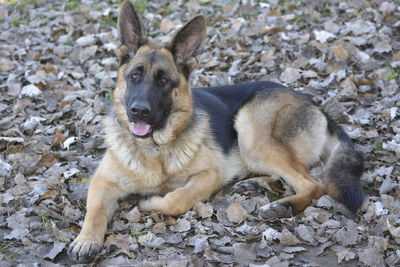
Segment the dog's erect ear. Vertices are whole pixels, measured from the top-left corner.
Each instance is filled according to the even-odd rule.
[[[199,53],[203,43],[206,37],[206,21],[204,16],[198,15],[185,25],[175,36],[171,45],[171,51],[174,57],[176,63],[178,67],[185,68],[189,68],[188,71],[191,71],[194,57]]]
[[[140,18],[135,10],[134,6],[132,4],[129,0],[125,0],[120,9],[120,12],[118,20],[118,24],[119,36],[121,44],[118,50],[121,65],[127,62],[137,51],[139,47],[147,43],[146,34],[142,23]]]

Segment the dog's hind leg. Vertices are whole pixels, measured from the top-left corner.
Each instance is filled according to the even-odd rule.
[[[251,168],[270,173],[272,173],[279,176],[295,190],[296,194],[268,204],[260,208],[260,216],[264,218],[285,217],[291,216],[294,213],[302,212],[313,200],[325,194],[325,187],[315,181],[307,174],[306,167],[298,163],[293,164],[292,160],[286,151],[282,150],[278,147],[272,148],[273,147],[263,150],[263,153],[257,155],[257,152],[253,151],[247,154],[247,157],[253,157]]]
[[[235,128],[238,133],[238,141],[241,157],[251,173],[275,175],[280,177],[294,189],[296,194],[266,205],[260,209],[260,216],[264,218],[281,217],[286,217],[303,210],[311,204],[312,200],[326,194],[325,186],[314,180],[308,173],[309,166],[318,161],[326,141],[326,119],[315,107],[301,99],[297,99],[289,95],[282,94],[271,101],[267,99],[259,99],[243,107],[238,113],[235,123]]]
[[[264,176],[260,177],[255,177],[240,181],[233,185],[233,191],[237,193],[242,193],[250,191],[263,191],[267,190],[271,192],[274,192],[272,188],[270,187],[270,183],[276,181],[277,179],[268,176]]]

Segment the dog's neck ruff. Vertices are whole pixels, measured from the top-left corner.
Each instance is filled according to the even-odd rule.
[[[126,167],[139,173],[146,173],[143,169],[145,164],[141,164],[148,158],[158,158],[165,171],[170,174],[178,172],[187,164],[191,161],[198,150],[206,135],[206,131],[208,123],[207,117],[200,112],[195,112],[194,117],[189,126],[184,130],[173,140],[167,144],[157,145],[151,138],[140,140],[134,138],[128,129],[123,126],[116,116],[108,116],[104,118],[104,122],[106,134],[105,139],[107,146],[119,160]]]

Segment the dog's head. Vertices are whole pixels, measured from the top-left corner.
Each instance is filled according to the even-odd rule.
[[[120,65],[118,81],[114,96],[117,115],[122,122],[130,131],[134,137],[146,138],[152,135],[153,131],[159,130],[163,128],[172,112],[181,109],[185,109],[185,105],[191,105],[191,95],[187,83],[189,75],[197,63],[196,57],[206,36],[206,25],[204,16],[197,16],[185,25],[175,36],[170,44],[164,46],[150,42],[147,38],[142,22],[130,1],[126,0],[121,7],[118,20],[119,34],[121,44],[118,50]]]

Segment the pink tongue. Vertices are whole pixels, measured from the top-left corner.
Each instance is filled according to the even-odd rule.
[[[131,122],[129,126],[130,126],[130,129],[133,134],[139,136],[144,136],[150,132],[151,125],[148,124],[144,122],[140,121],[141,122]]]

